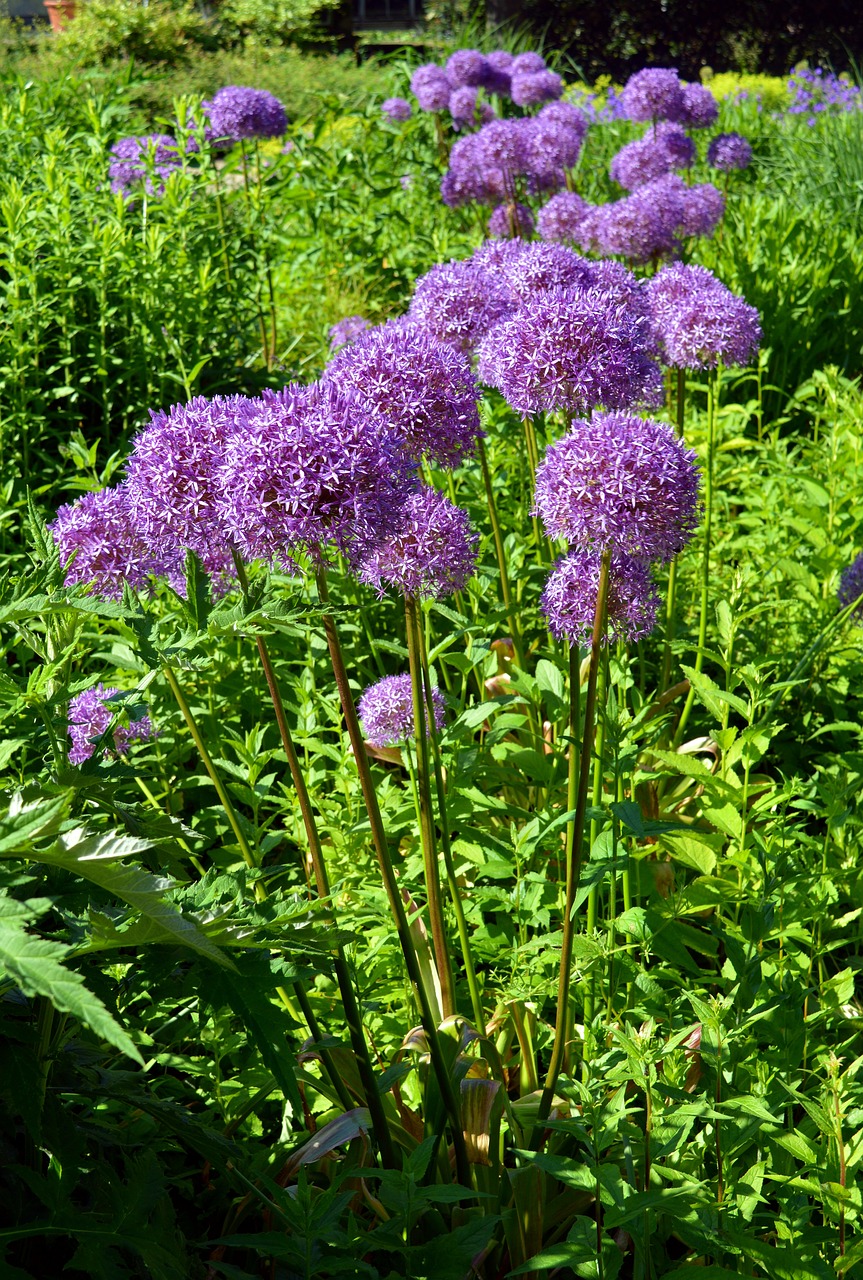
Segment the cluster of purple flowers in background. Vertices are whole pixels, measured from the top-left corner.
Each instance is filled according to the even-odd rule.
[[[838,593],[838,599],[841,606],[846,607],[863,597],[863,553],[860,553],[845,570],[841,577]],[[859,619],[863,618],[863,601],[854,612],[854,618]]]
[[[288,124],[286,112],[280,101],[269,92],[240,86],[227,86],[216,93],[212,99],[201,104],[200,121],[194,120],[183,145],[187,156],[197,154],[201,148],[195,128],[202,124],[205,142],[215,151],[228,151],[235,143],[253,139],[266,139],[283,136]],[[110,150],[109,171],[111,190],[130,197],[143,185],[149,195],[162,195],[167,177],[182,166],[181,144],[172,136],[163,133],[121,138]]]
[[[486,123],[497,115],[492,99],[509,100],[521,108],[533,107],[562,97],[563,83],[559,75],[548,68],[542,56],[532,51],[516,55],[501,49],[485,55],[476,50],[462,49],[452,54],[444,66],[433,63],[425,64],[415,71],[411,80],[411,90],[421,110],[434,113],[449,111],[454,128],[463,129]],[[392,120],[408,119],[412,108],[405,99],[388,99],[381,108]]]
[[[860,86],[853,84],[848,79],[821,68],[801,68],[794,71],[788,81],[788,88],[792,98],[787,113],[794,115],[806,115],[808,124],[814,126],[817,117],[823,114],[837,114],[860,109],[863,102]]]
[[[69,762],[78,766],[91,758],[95,750],[95,742],[105,734],[116,714],[109,705],[110,701],[122,696],[118,689],[100,684],[79,694],[70,700],[68,723],[68,730],[72,745],[69,754]],[[111,735],[112,746],[105,746],[104,754],[121,756],[127,754],[131,742],[149,740],[155,733],[150,717],[146,715],[126,725],[117,723]]]

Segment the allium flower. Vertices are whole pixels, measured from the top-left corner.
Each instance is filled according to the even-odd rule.
[[[751,362],[757,351],[761,338],[761,329],[758,311],[721,285],[717,290],[702,293],[686,306],[681,307],[661,332],[666,361],[669,365],[689,369],[715,368],[719,363],[729,366],[742,366]]]
[[[149,194],[161,194],[164,190],[164,179],[181,166],[182,162],[177,142],[171,135],[155,134],[122,138],[112,146],[108,171],[112,190],[128,196],[138,184],[143,184]],[[154,183],[154,177],[162,180]]]
[[[70,700],[68,730],[72,745],[69,755],[70,763],[77,766],[83,763],[93,755],[95,748],[94,739],[98,739],[106,732],[115,714],[105,703],[120,692],[116,688],[106,687],[100,683],[94,687],[79,694]],[[154,737],[154,729],[150,717],[147,715],[126,725],[118,724],[112,732],[113,752],[106,745],[104,755],[126,755],[132,741],[144,741]]]
[[[473,124],[476,118],[477,102],[477,88],[466,86],[456,89],[450,94],[449,107],[454,127],[458,128]]]
[[[355,315],[342,319],[329,328],[329,332],[331,351],[335,351],[342,347],[350,344],[365,332],[372,327],[369,321],[360,315]]]
[[[721,220],[725,210],[725,196],[709,182],[686,187],[682,195],[683,203],[683,212],[681,227],[684,234],[690,236],[711,236]]]
[[[532,235],[534,224],[533,214],[528,207],[520,203],[497,206],[490,217],[488,227],[489,235],[494,238],[502,239],[518,237],[524,238]]]
[[[505,274],[524,253],[532,250],[536,247],[521,240],[487,240],[476,249],[469,260],[478,268],[500,277],[509,288]]]
[[[631,191],[676,169],[689,168],[695,156],[695,144],[678,124],[662,122],[642,137],[623,146],[611,161],[610,176],[621,186]]]
[[[541,606],[548,620],[550,632],[558,639],[565,639],[571,644],[585,644],[591,641],[600,580],[602,552],[595,549],[578,548],[559,560],[547,580],[541,599]],[[615,551],[610,559],[606,615],[607,620],[603,640],[606,645],[621,640],[633,642],[649,634],[655,626],[659,598],[646,560]]]
[[[621,413],[594,413],[590,420],[577,422],[568,434],[550,446],[537,470],[535,507],[550,537],[596,548],[608,547],[648,559],[671,560],[690,540],[697,526],[699,474],[693,451],[687,449],[668,424]]]
[[[726,172],[736,169],[746,169],[751,162],[753,153],[750,142],[742,135],[735,133],[717,134],[710,142],[707,153],[707,161],[710,166],[718,170]]]
[[[533,243],[525,246],[522,252],[499,264],[499,273],[507,287],[523,301],[530,301],[551,289],[587,288],[591,282],[591,263],[567,247],[555,244]],[[480,255],[474,254],[474,261]]]
[[[385,677],[367,688],[359,700],[358,711],[368,744],[377,748],[398,745],[415,737],[411,676],[407,674]],[[439,689],[433,688],[432,693],[435,724],[439,733],[443,728],[445,716],[445,705],[443,696]],[[427,713],[424,705],[423,710],[425,719]]]
[[[450,94],[453,87],[443,69],[436,64],[430,63],[422,66],[415,71],[411,81],[411,91],[417,99],[422,110],[435,112],[448,108]]]
[[[307,387],[290,385],[261,401],[258,410],[226,444],[219,474],[222,499],[220,519],[244,558],[276,561],[290,569],[293,552],[302,547],[316,558],[328,543],[346,551],[379,539],[397,523],[402,503],[414,484],[415,471],[396,432],[372,412],[370,406],[334,385],[313,384]]]
[[[536,223],[539,236],[546,242],[570,242],[574,240],[576,229],[587,212],[588,204],[575,192],[563,191],[551,197],[538,211]]]
[[[648,337],[643,322],[625,306],[616,306],[599,290],[549,290],[539,295],[527,307],[491,331],[479,348],[479,378],[499,390],[518,413],[528,414],[559,409],[571,412],[583,411],[601,404],[609,408],[624,408],[640,403],[661,404],[662,390],[660,370],[647,351]]]
[[[471,201],[493,204],[508,198],[508,193],[514,189],[515,173],[509,174],[495,164],[489,164],[484,148],[484,140],[489,130],[503,124],[509,133],[509,126],[518,122],[494,121],[477,133],[469,134],[457,141],[451,151],[448,169],[441,182],[441,195],[444,202],[452,207],[458,207]]]
[[[209,119],[210,128],[216,138],[234,141],[256,138],[270,138],[282,136],[286,130],[288,121],[284,106],[274,95],[264,90],[238,86],[229,86],[219,90],[211,101],[204,103]]]
[[[536,52],[528,51],[514,57],[509,66],[510,76],[541,73],[547,67],[544,58]]]
[[[709,269],[696,265],[689,265],[676,262],[663,267],[649,280],[644,282],[650,311],[657,334],[660,340],[682,310],[694,303],[707,291],[728,292],[725,287]]]
[[[513,312],[517,303],[509,289],[489,272],[481,269],[474,262],[467,260],[437,265],[417,280],[408,315],[409,320],[420,326],[441,341],[450,343],[466,353],[471,353],[489,329]]]
[[[65,572],[66,586],[92,583],[96,594],[104,599],[117,600],[122,599],[124,582],[134,589],[144,586],[150,576],[166,572],[169,567],[155,555],[133,520],[125,486],[86,493],[71,504],[59,507],[54,521],[48,526],[57,546],[61,563],[65,564],[74,553],[75,559]]]
[[[484,84],[487,73],[487,64],[486,59],[478,50],[464,49],[454,52],[447,61],[445,69],[447,77],[454,88],[465,87],[477,87]]]
[[[510,73],[513,60],[513,55],[506,51],[501,50],[490,53],[486,58],[486,68],[483,82],[483,86],[487,93],[505,97],[510,96],[511,84],[511,77]]]
[[[672,118],[678,123],[688,128],[704,128],[712,126],[718,118],[718,105],[712,93],[707,87],[697,83],[685,83],[682,88],[682,105],[678,113]]]
[[[513,72],[511,79],[511,95],[513,102],[520,106],[532,106],[560,98],[563,92],[563,83],[561,77],[552,71],[546,69],[533,73]]]
[[[841,606],[846,607],[860,598],[863,593],[863,553],[860,553],[855,559],[844,571],[841,577],[838,593],[838,599]],[[863,602],[859,607],[853,611],[852,617],[857,618],[863,616]]]
[[[395,122],[404,122],[411,118],[412,114],[412,108],[410,104],[406,99],[399,97],[392,97],[387,99],[382,103],[381,108],[382,112]]]
[[[472,530],[468,515],[442,494],[427,486],[406,498],[396,529],[361,555],[357,576],[383,594],[387,586],[395,587],[406,596],[440,599],[463,589],[474,572],[478,537]]]
[[[675,69],[646,68],[631,76],[623,90],[621,99],[624,112],[630,120],[641,123],[666,119],[675,120],[683,109],[683,88]]]
[[[466,357],[446,342],[441,342],[416,325],[390,322],[372,330],[335,356],[325,372],[324,382],[355,398],[358,407],[383,419],[400,437],[407,452],[417,461],[424,456],[437,465],[453,468],[474,451],[479,433],[478,388]]]
[[[578,229],[577,239],[582,248],[604,255],[613,254],[630,258],[637,262],[643,262],[672,253],[679,247],[678,235],[684,215],[684,195],[688,187],[677,175],[670,174],[640,187],[630,196],[605,205],[590,207]]]
[[[562,187],[566,179],[566,172],[577,164],[587,128],[587,121],[581,112],[565,103],[552,103],[541,111],[531,122],[529,138],[529,168],[528,177],[532,186],[538,190],[547,190]]]

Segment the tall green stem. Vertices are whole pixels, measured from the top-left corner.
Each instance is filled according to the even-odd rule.
[[[495,501],[492,482],[483,439],[478,440],[478,449],[490,520],[501,582],[501,593],[511,631],[517,663],[522,670],[525,668],[524,653],[516,612],[514,608],[508,574],[504,543]]]
[[[428,1043],[431,1062],[450,1125],[458,1180],[466,1187],[471,1187],[471,1175],[456,1092],[445,1062],[437,1028],[412,942],[400,890],[391,858],[363,737],[356,711],[334,618],[329,610],[329,595],[324,569],[317,571],[317,587],[323,610],[322,619],[338,692],[369,818],[373,843],[408,974],[420,1012]]]
[[[568,1019],[566,1015],[568,1001],[574,932],[574,909],[583,858],[584,833],[591,755],[593,748],[597,682],[605,623],[611,550],[607,549],[602,556],[593,627],[580,759],[577,766],[577,781],[573,774],[576,767],[572,751],[569,768],[568,797],[577,792],[574,817],[568,826],[566,839],[567,885],[559,976],[556,1028],[551,1057],[532,1139],[532,1146],[537,1149],[542,1139],[542,1127],[550,1112],[556,1085],[564,1059]],[[577,726],[570,724],[573,741],[577,733]],[[571,662],[570,683],[574,675]]]
[[[672,650],[676,629],[677,556],[670,563],[666,598],[665,621],[665,633],[661,671],[658,691],[660,695],[668,688],[670,681]],[[677,368],[676,373],[676,434],[682,440],[684,435],[686,392],[686,377],[684,368]]]
[[[266,236],[263,237],[263,254],[268,293],[270,320],[270,355],[267,368],[271,368],[276,355],[277,345],[277,317],[275,301],[275,293],[271,258]],[[255,141],[255,157],[256,179],[259,211],[263,211],[263,187],[261,175],[259,143],[256,136]]]
[[[248,158],[245,141],[241,141],[242,166],[244,187],[244,193],[248,227],[256,269],[258,265],[258,257],[257,238],[255,233],[248,170]],[[271,367],[266,323],[261,303],[261,282],[257,279],[255,297],[262,343],[262,353],[267,369]]]
[[[428,909],[435,959],[440,980],[442,1012],[445,1018],[455,1014],[454,984],[443,910],[439,869],[434,827],[430,780],[428,742],[426,730],[426,712],[424,706],[422,667],[421,663],[417,603],[415,597],[407,596],[405,600],[406,628],[410,670],[417,765],[420,826]]]
[[[597,700],[599,711],[596,721],[592,782],[592,807],[597,808],[601,805],[603,790],[603,761],[607,707],[608,669],[608,653],[607,648],[597,678]],[[595,972],[589,975],[584,994],[584,1031],[585,1057],[588,1057],[588,1028],[592,1022],[595,1005],[595,987],[596,981]],[[595,884],[588,894],[586,927],[588,935],[592,935],[597,926],[598,888]],[[598,838],[600,825],[598,818],[591,818],[588,846],[588,853]]]

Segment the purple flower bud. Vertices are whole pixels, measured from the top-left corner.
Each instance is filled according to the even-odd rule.
[[[415,737],[411,676],[406,674],[385,677],[368,687],[359,700],[358,711],[367,740],[371,746],[378,748],[398,745]],[[432,694],[435,724],[439,733],[443,728],[445,716],[445,703],[440,689],[434,688]],[[423,712],[425,717],[427,713],[424,705]]]
[[[745,169],[750,165],[753,153],[751,143],[743,136],[737,133],[718,134],[711,140],[707,154],[707,161],[710,166],[718,170],[726,172],[736,169]]]
[[[70,700],[68,730],[72,745],[69,755],[70,763],[77,766],[83,763],[94,754],[96,740],[106,732],[116,712],[116,707],[112,710],[106,703],[118,694],[120,690],[100,684],[79,694]],[[145,741],[156,735],[149,715],[125,725],[117,724],[112,732],[113,754],[119,756],[126,755],[132,741]],[[106,757],[112,754],[111,748],[106,746],[103,753]]]
[[[641,123],[666,119],[676,120],[684,108],[683,89],[675,69],[646,68],[631,76],[623,90],[621,99],[624,112],[630,120]]]
[[[455,506],[443,494],[424,486],[406,499],[395,530],[360,554],[357,576],[360,580],[375,587],[381,596],[388,585],[411,597],[440,599],[463,589],[474,573],[478,538],[472,529],[467,513]]]
[[[501,239],[520,237],[525,238],[532,234],[534,223],[532,212],[528,207],[519,203],[498,206],[491,215],[488,226],[489,235],[494,238]]]
[[[370,321],[359,315],[354,315],[341,320],[329,328],[330,345],[333,352],[352,343],[371,327]]]
[[[487,63],[485,57],[476,50],[465,49],[457,51],[451,55],[446,64],[445,70],[447,77],[454,88],[465,87],[477,87],[483,85],[487,72]]]
[[[411,91],[417,99],[421,110],[435,112],[448,108],[449,98],[453,87],[444,71],[436,64],[424,64],[415,71],[411,81]]]
[[[550,632],[558,639],[565,639],[571,644],[589,645],[592,635],[600,580],[602,552],[596,549],[578,548],[558,561],[547,580],[541,600],[541,606],[548,620]],[[610,559],[605,628],[603,643],[607,645],[621,640],[633,642],[649,634],[655,626],[659,597],[650,574],[649,564],[644,560],[614,550]]]
[[[490,328],[508,316],[517,307],[517,300],[503,282],[499,282],[492,273],[481,269],[473,262],[469,260],[438,265],[418,279],[408,313],[408,319],[420,326],[440,341],[451,343],[467,354],[472,353]]]
[[[539,210],[537,216],[537,231],[542,240],[549,242],[572,242],[575,238],[576,229],[587,212],[588,204],[575,192],[563,191],[553,196]]]
[[[621,413],[594,413],[590,421],[578,421],[567,435],[549,447],[537,471],[535,508],[550,538],[558,538],[594,548],[611,548],[647,559],[669,560],[686,546],[697,527],[699,475],[694,452],[686,448],[668,424]]]
[[[394,121],[399,122],[404,122],[411,118],[412,114],[412,108],[410,104],[406,99],[399,97],[392,97],[385,100],[382,104],[381,109],[384,114]]]
[[[284,106],[276,97],[267,91],[238,86],[228,86],[218,91],[212,100],[203,104],[209,116],[209,125],[215,138],[224,140],[237,141],[247,139],[280,137],[286,130],[288,121]]]

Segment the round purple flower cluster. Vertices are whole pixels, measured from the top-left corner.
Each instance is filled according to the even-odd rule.
[[[361,315],[354,315],[342,319],[329,328],[329,334],[331,351],[335,351],[344,346],[349,345],[353,342],[371,327],[370,322]]]
[[[546,67],[544,59],[536,53],[525,53],[515,57],[503,49],[485,55],[474,49],[460,49],[451,55],[443,67],[433,63],[425,64],[415,71],[411,80],[411,89],[421,109],[430,112],[440,112],[449,108],[456,129],[477,120],[484,123],[495,114],[491,103],[477,100],[480,89],[490,96],[511,99],[516,105],[524,107],[534,106],[560,98],[563,88],[561,78]]]
[[[710,235],[718,224],[725,207],[724,195],[709,183],[688,185],[676,174],[668,174],[635,189],[633,194],[620,200],[590,208],[579,226],[577,239],[583,249],[597,253],[624,256],[639,263],[667,256],[679,250],[681,236]]]
[[[621,413],[594,413],[589,421],[578,421],[567,435],[549,447],[536,473],[536,507],[550,538],[558,538],[600,549],[611,548],[650,560],[671,560],[691,538],[698,521],[698,475],[694,452],[686,448],[668,424]]]
[[[70,700],[69,709],[68,730],[72,745],[69,754],[69,763],[78,766],[93,756],[95,748],[95,741],[105,735],[116,713],[106,704],[119,695],[120,690],[100,684],[79,694]],[[113,747],[105,747],[103,754],[121,756],[127,754],[131,743],[135,741],[146,741],[154,736],[154,729],[149,714],[129,724],[117,724],[111,734]]]
[[[560,98],[563,91],[563,84],[561,77],[547,68],[531,72],[514,72],[511,78],[511,99],[516,105],[524,107],[540,105]]]
[[[445,71],[436,64],[424,64],[415,71],[411,80],[410,88],[422,110],[432,112],[443,111],[448,105],[451,92],[453,87]]]
[[[116,142],[111,148],[108,172],[112,191],[128,197],[136,187],[143,184],[148,194],[161,194],[164,190],[164,182],[170,174],[181,166],[182,161],[176,140],[169,135],[156,133],[148,135],[125,137]]]
[[[402,507],[398,524],[391,533],[364,551],[357,572],[358,579],[375,587],[381,596],[389,585],[410,597],[440,599],[463,589],[474,573],[478,538],[472,529],[467,513],[452,504],[443,494],[425,486],[409,496]]]
[[[532,212],[526,205],[517,202],[498,206],[493,211],[489,219],[488,230],[491,237],[497,239],[526,239],[532,234],[534,226],[534,220]]]
[[[369,745],[376,748],[399,745],[415,737],[411,678],[409,674],[385,677],[368,687],[359,699],[358,710],[362,725]],[[440,689],[434,688],[432,692],[435,726],[439,733],[443,728],[445,716],[445,703]],[[427,714],[424,706],[423,711],[425,718]]]
[[[563,191],[553,196],[539,209],[536,220],[536,228],[541,239],[548,242],[566,243],[574,241],[579,224],[588,211],[588,204],[575,192]]]
[[[412,114],[412,108],[410,104],[406,99],[399,97],[390,97],[383,101],[381,108],[382,113],[392,120],[399,123],[404,122],[411,118]]]
[[[622,92],[622,105],[627,118],[638,123],[655,122],[661,120],[676,120],[683,108],[683,87],[675,69],[646,68],[630,76]]]
[[[718,104],[712,93],[706,86],[696,83],[684,83],[682,89],[682,106],[673,118],[675,122],[687,128],[709,128],[718,120]]]
[[[841,577],[838,592],[838,601],[843,608],[852,604],[863,596],[863,553],[860,553],[855,559],[844,571]],[[855,618],[863,617],[863,601],[860,606],[852,612]]]
[[[557,562],[547,580],[541,599],[541,607],[546,615],[551,633],[558,639],[565,639],[571,644],[588,644],[591,638],[600,580],[602,552],[592,548],[580,548],[570,552]],[[615,550],[610,558],[606,616],[605,643],[614,643],[618,640],[633,642],[649,634],[655,625],[659,597],[652,579],[648,561]]]
[[[666,363],[671,366],[692,369],[714,368],[720,363],[728,366],[747,365],[757,352],[762,336],[758,311],[733,293],[705,268],[675,263],[663,268],[647,284],[654,327]]]
[[[437,265],[417,280],[407,318],[441,341],[450,343],[467,354],[471,353],[489,330],[513,311],[517,301],[506,284],[470,260]]]
[[[625,145],[613,158],[610,168],[610,177],[627,190],[632,191],[677,169],[689,169],[695,156],[695,144],[679,124],[663,122],[650,129],[643,137]]]
[[[134,589],[144,586],[151,575],[165,575],[180,569],[177,558],[161,559],[147,542],[133,519],[125,486],[86,493],[71,504],[61,506],[49,528],[58,550],[60,562],[65,566],[65,582],[67,586],[92,585],[100,597],[110,600],[121,600],[125,582]]]
[[[215,140],[234,142],[257,138],[265,139],[279,137],[285,133],[288,121],[284,106],[274,95],[266,91],[240,86],[228,86],[219,90],[211,100],[203,104],[209,120],[209,127]]]
[[[710,166],[721,171],[727,172],[737,169],[745,169],[750,165],[753,153],[751,143],[743,136],[737,133],[717,134],[709,144],[707,155],[707,161]]]

